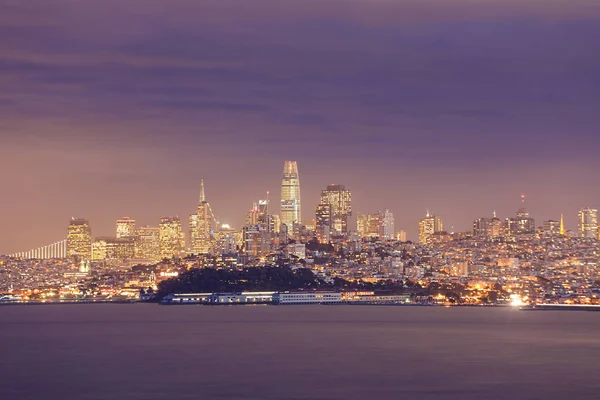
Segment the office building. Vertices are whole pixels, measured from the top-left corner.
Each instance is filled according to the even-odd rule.
[[[399,231],[395,233],[395,240],[403,242],[406,242],[407,240],[407,236],[406,231],[402,230],[399,230]]]
[[[112,261],[121,262],[133,259],[135,252],[135,241],[134,237],[123,237],[119,238],[113,237],[99,237],[92,243],[92,261]]]
[[[161,260],[159,229],[158,227],[143,226],[136,229],[134,234],[135,240],[134,258],[138,260],[145,260],[152,263]]]
[[[394,239],[394,215],[387,209],[374,214],[359,214],[357,218],[357,230],[360,236],[363,237],[379,238],[385,240],[390,240]]]
[[[478,239],[483,239],[487,238],[489,233],[491,221],[489,218],[479,218],[474,221],[473,226],[473,236]]]
[[[315,216],[315,236],[318,242],[323,243],[329,243],[331,239],[332,212],[332,208],[330,204],[319,204],[316,209]]]
[[[327,186],[327,188],[321,191],[321,198],[320,205],[331,205],[331,223],[330,232],[332,236],[345,236],[348,232],[348,218],[352,215],[351,200],[351,192],[342,185],[333,184]]]
[[[287,226],[287,232],[293,232],[293,223],[301,223],[301,210],[300,187],[297,161],[285,161],[283,175],[281,190],[281,198],[280,221]]]
[[[92,253],[92,238],[91,229],[87,218],[72,218],[69,224],[67,235],[67,256],[77,263],[84,261],[90,261]]]
[[[505,222],[505,230],[507,235],[514,236],[526,234],[531,234],[535,233],[535,220],[531,218],[529,214],[525,208],[518,209],[517,217],[507,218]]]
[[[179,217],[163,217],[160,219],[159,230],[159,238],[161,259],[181,256],[185,247],[185,238],[182,229],[181,221]]]
[[[548,220],[543,222],[542,226],[542,230],[545,236],[551,236],[560,235],[560,230],[561,232],[560,225],[561,227],[560,221],[552,220]]]
[[[124,217],[116,221],[116,238],[135,237],[135,220],[128,217]]]
[[[597,209],[588,208],[584,208],[578,211],[578,236],[582,238],[591,238],[598,239],[598,213]]]
[[[433,237],[434,234],[443,231],[443,223],[441,218],[437,216],[430,214],[428,211],[425,217],[419,221],[419,242],[425,244],[429,242]]]

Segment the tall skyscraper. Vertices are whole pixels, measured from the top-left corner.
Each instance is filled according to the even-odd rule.
[[[199,202],[196,214],[191,214],[189,221],[189,226],[190,248],[191,252],[195,254],[205,254],[210,252],[213,244],[213,236],[215,228],[215,218],[209,203],[206,201],[203,180],[201,180],[200,195]]]
[[[395,226],[394,217],[393,213],[386,209],[380,213],[382,217],[382,225],[380,229],[380,238],[387,240],[394,240]]]
[[[161,258],[171,258],[175,256],[180,256],[184,250],[185,246],[185,239],[182,230],[182,226],[179,217],[163,217],[160,219],[159,230],[160,254]]]
[[[215,242],[216,252],[221,255],[229,255],[237,253],[238,249],[238,244],[242,244],[242,233],[232,228],[229,225],[225,224],[221,225],[215,235]]]
[[[579,210],[578,217],[578,236],[582,238],[598,238],[598,213],[597,209],[588,208],[584,208]]]
[[[293,231],[293,224],[301,222],[301,210],[300,187],[297,161],[285,161],[284,165],[282,185],[281,188],[281,204],[280,217],[281,223],[286,225],[289,233]]]
[[[430,214],[428,211],[425,217],[419,221],[419,242],[423,244],[428,243],[434,233],[441,232],[443,231],[443,223],[440,217]]]
[[[116,239],[127,237],[134,237],[135,233],[135,220],[128,217],[124,217],[116,221]]]
[[[331,229],[331,235],[344,236],[348,233],[348,217],[352,214],[351,201],[351,192],[346,189],[344,185],[340,185],[332,184],[333,185],[328,185],[326,189],[321,191],[321,199],[320,204],[329,204],[331,207],[332,222]]]
[[[67,235],[67,256],[71,258],[75,262],[80,263],[82,260],[86,262],[91,260],[92,252],[92,240],[91,229],[87,218],[72,218],[69,225]]]
[[[135,234],[135,249],[134,254],[136,259],[140,260],[144,260],[152,263],[160,260],[161,256],[160,247],[160,243],[159,228],[147,226],[143,226],[136,229]]]
[[[473,236],[476,238],[480,239],[487,238],[489,230],[490,220],[490,219],[483,217],[485,218],[479,218],[474,221],[473,226]]]
[[[331,239],[332,213],[332,208],[330,204],[319,204],[316,209],[315,230],[315,235],[318,242],[323,243],[329,243]]]

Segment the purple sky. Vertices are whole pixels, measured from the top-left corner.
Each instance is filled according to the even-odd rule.
[[[220,220],[240,227],[246,210],[269,189],[276,204],[285,159],[299,160],[304,220],[312,218],[320,191],[329,183],[341,183],[352,189],[355,212],[372,212],[388,207],[396,215],[396,226],[415,238],[417,220],[428,210],[442,216],[448,229],[469,230],[473,219],[497,211],[501,218],[516,213],[521,192],[526,194],[529,212],[540,221],[565,214],[568,229],[575,229],[577,208],[600,205],[599,167],[600,117],[600,0],[312,0],[293,1],[271,0],[108,0],[96,1],[0,0],[0,240],[0,254],[24,250],[63,239],[70,216],[89,216],[95,236],[114,234],[115,219],[128,214],[140,223],[156,225],[161,215],[188,216],[196,207],[200,178],[205,180],[207,197]]]

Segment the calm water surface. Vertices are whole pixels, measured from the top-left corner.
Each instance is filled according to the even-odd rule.
[[[600,399],[600,312],[522,312],[512,309],[340,306],[163,306],[147,304],[117,305],[87,305],[14,306],[0,307],[0,399],[174,399],[478,399],[542,399],[547,400]]]

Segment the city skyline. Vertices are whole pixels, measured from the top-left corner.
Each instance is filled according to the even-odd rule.
[[[354,211],[368,214],[387,207],[394,212],[396,226],[415,240],[417,223],[427,209],[443,217],[446,227],[460,232],[470,229],[473,219],[491,215],[494,209],[502,216],[514,215],[521,192],[527,194],[527,208],[539,222],[565,215],[567,228],[575,232],[579,208],[600,206],[600,188],[593,184],[600,164],[596,152],[600,143],[596,111],[600,107],[598,38],[600,11],[591,0],[559,1],[509,0],[474,3],[468,0],[379,2],[349,0],[347,8],[332,0],[280,6],[273,0],[192,3],[175,0],[167,9],[155,0],[119,2],[108,8],[105,2],[12,2],[0,14],[1,80],[4,90],[0,97],[0,151],[3,204],[0,221],[11,228],[0,231],[0,253],[11,253],[54,242],[63,236],[65,219],[87,215],[99,236],[112,234],[115,220],[127,214],[142,224],[156,225],[159,216],[178,215],[185,221],[196,206],[198,180],[203,178],[210,188],[210,202],[220,220],[239,227],[250,204],[270,189],[273,200],[281,185],[281,160],[292,159],[301,165],[303,211],[313,214],[323,186],[338,182],[352,189]]]
[[[208,243],[216,240],[207,230],[204,244],[200,252],[195,245],[193,232],[197,227],[194,217],[202,213],[207,215],[209,226],[214,226],[214,232],[218,232],[220,227],[215,225],[217,221],[211,207],[206,200],[204,186],[204,179],[200,179],[200,194],[197,213],[190,215],[188,225],[184,224],[183,219],[177,214],[169,216],[162,216],[157,219],[157,223],[141,223],[136,226],[136,219],[126,216],[116,218],[116,229],[113,231],[114,235],[105,233],[99,234],[90,232],[90,252],[92,242],[97,241],[106,243],[106,240],[120,240],[129,238],[133,240],[136,229],[152,229],[158,231],[165,220],[169,223],[176,220],[178,225],[177,229],[183,237],[174,240],[182,242],[178,250],[162,255],[168,257],[188,251],[192,253],[207,253],[210,247]],[[423,222],[433,217],[437,221],[431,226],[429,234],[437,232],[451,233],[458,232],[472,232],[475,237],[480,237],[476,230],[483,229],[480,225],[483,220],[496,219],[500,222],[497,229],[512,231],[516,234],[532,232],[542,229],[546,231],[551,230],[548,223],[560,228],[563,235],[564,214],[560,214],[559,221],[552,218],[534,221],[535,217],[530,215],[525,203],[526,196],[522,194],[518,197],[520,206],[516,211],[517,218],[512,215],[501,216],[497,218],[497,212],[495,208],[492,215],[474,218],[468,229],[458,230],[453,227],[442,226],[443,216],[433,215],[428,208],[426,213],[418,218],[416,226],[400,226],[396,225],[389,235],[395,235],[401,232],[406,236],[406,232],[415,231],[415,237],[408,235],[407,240],[422,243],[426,241],[423,237]],[[597,210],[589,207],[581,207],[577,211],[574,228],[566,227],[564,232],[568,231],[577,237],[600,238],[598,230],[597,217]],[[321,241],[322,234],[319,228],[319,218],[325,198],[329,197],[326,193],[340,191],[347,192],[346,196],[351,196],[351,190],[340,184],[330,184],[320,191],[320,200],[316,207],[311,219],[305,219],[300,223],[316,223],[315,237]],[[344,235],[352,231],[361,233],[359,217],[368,217],[378,215],[384,211],[380,210],[376,212],[359,213],[352,220],[347,217],[347,230]],[[589,222],[588,232],[592,230],[595,234],[583,235],[581,229],[581,218],[582,212],[594,212],[593,222]],[[87,229],[91,230],[93,223],[89,223],[89,218],[72,216],[67,233],[67,244],[69,240],[69,233],[72,227],[80,225],[82,221],[86,224]],[[526,229],[522,232],[518,229],[511,228],[511,224],[519,224],[519,218],[531,219],[531,223],[535,230]],[[230,231],[242,231],[243,226],[248,225],[247,214],[245,216],[246,222],[236,226],[226,222],[222,223],[225,232]],[[284,171],[288,170],[292,164],[297,177],[298,173],[297,161],[284,161]],[[331,232],[335,232],[333,206],[328,213],[332,228]],[[254,203],[253,208],[258,207],[260,202],[267,202],[264,207],[269,207],[270,200],[260,200]],[[8,252],[0,254],[17,254],[27,250],[19,250],[12,253]],[[391,213],[392,228],[394,225],[395,214]],[[40,248],[48,246],[52,244],[42,244]],[[391,211],[386,207],[385,214]],[[287,179],[284,178],[284,186]],[[333,197],[337,199],[339,195]],[[276,215],[280,215],[271,210]]]

